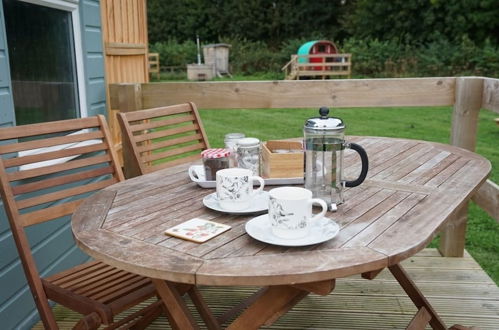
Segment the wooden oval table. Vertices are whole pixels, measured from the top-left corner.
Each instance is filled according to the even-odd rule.
[[[486,179],[491,169],[490,162],[477,154],[452,146],[422,141],[374,137],[352,137],[348,139],[363,146],[368,153],[370,164],[367,180],[360,186],[348,189],[345,194],[345,203],[334,213],[328,212],[327,216],[337,222],[341,229],[336,237],[324,243],[303,247],[281,247],[260,242],[247,235],[243,225],[256,215],[225,214],[206,208],[202,202],[203,197],[214,192],[214,189],[203,189],[189,179],[187,171],[190,164],[177,166],[115,184],[93,195],[84,202],[72,217],[73,232],[78,245],[87,253],[96,259],[125,270],[152,278],[167,307],[170,322],[180,329],[197,327],[181,298],[181,284],[226,286],[237,285],[264,287],[248,303],[244,311],[230,324],[228,328],[247,329],[257,328],[278,318],[309,293],[327,294],[333,289],[336,278],[359,274],[366,278],[372,278],[387,266],[420,311],[411,322],[411,327],[428,321],[433,328],[445,328],[444,324],[402,268],[400,262],[423,249],[442,228],[460,209]],[[204,243],[196,243],[165,235],[166,229],[195,217],[232,225],[230,230]],[[210,329],[220,327],[199,295],[191,294]],[[360,162],[352,152],[345,155],[345,173],[353,178],[360,169]]]

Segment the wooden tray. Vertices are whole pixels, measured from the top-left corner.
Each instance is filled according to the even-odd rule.
[[[296,141],[292,141],[273,140],[262,143],[262,172],[263,176],[271,178],[285,178],[302,176],[304,171],[304,156],[302,142]],[[291,151],[284,153],[279,153],[273,152],[280,149]]]

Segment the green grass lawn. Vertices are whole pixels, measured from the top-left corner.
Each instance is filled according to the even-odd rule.
[[[332,109],[331,115],[341,118],[346,122],[346,135],[362,135],[396,137],[425,140],[445,143],[449,142],[452,108],[448,107],[408,107],[404,108],[378,108]],[[222,147],[225,134],[231,132],[241,132],[249,136],[256,137],[262,140],[277,139],[302,136],[302,128],[306,119],[318,115],[317,109],[246,109],[224,110],[201,110],[200,113],[212,147]],[[493,279],[499,285],[499,224],[471,202],[466,240],[466,248]],[[488,158],[492,163],[493,168],[490,177],[494,182],[499,183],[499,126],[492,120],[499,115],[483,110],[480,114],[476,152]],[[436,247],[438,242],[434,241],[431,246]]]

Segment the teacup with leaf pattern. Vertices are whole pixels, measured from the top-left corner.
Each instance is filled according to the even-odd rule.
[[[258,176],[254,176],[251,170],[242,168],[230,168],[226,169],[223,169],[216,172],[216,192],[218,201],[221,208],[230,211],[239,211],[244,210],[250,207],[251,201],[255,196],[255,195],[263,190],[265,184],[263,178]],[[257,181],[261,184],[257,189],[253,189],[253,181]]]
[[[323,218],[327,211],[327,205],[322,199],[312,198],[312,192],[308,189],[297,187],[280,187],[269,190],[269,219],[271,223],[272,232],[275,236],[286,239],[297,239],[307,236],[313,223]],[[323,209],[317,214],[312,213],[313,204],[319,204]]]

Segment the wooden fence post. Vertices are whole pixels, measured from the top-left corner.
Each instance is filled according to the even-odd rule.
[[[456,78],[455,95],[455,102],[452,116],[451,137],[451,144],[471,151],[475,150],[478,116],[482,104],[483,82],[483,78],[476,77],[462,78]],[[452,257],[462,257],[464,253],[467,218],[468,202],[461,209],[457,211],[455,216],[444,229],[441,234],[441,240],[439,250],[443,256]]]
[[[121,84],[117,85],[118,108],[120,112],[127,112],[134,111],[142,109],[142,95],[141,84],[131,84]],[[123,164],[125,177],[128,178],[136,176],[136,173],[140,173],[139,169],[135,168],[135,163],[130,160],[133,154],[128,145],[122,143]]]
[[[118,84],[118,96],[119,108],[120,112],[126,112],[138,110],[142,108],[142,97],[141,84],[129,83],[125,83],[123,84]]]

